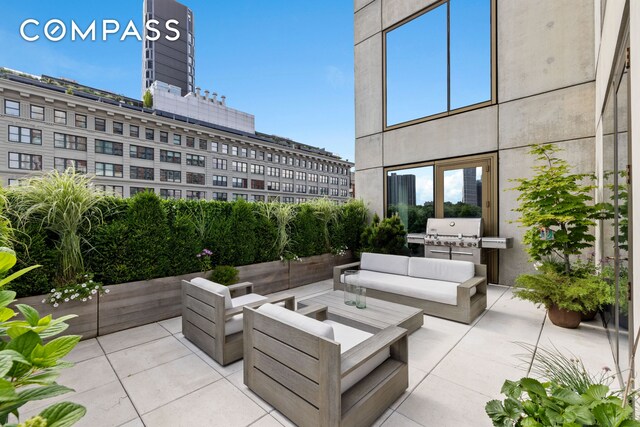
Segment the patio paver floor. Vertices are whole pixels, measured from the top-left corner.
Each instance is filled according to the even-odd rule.
[[[243,385],[242,360],[223,368],[186,340],[180,332],[181,319],[176,318],[81,342],[68,358],[77,365],[64,371],[58,382],[74,388],[76,392],[48,401],[33,403],[23,407],[22,419],[36,414],[45,406],[55,401],[74,401],[85,405],[89,413],[76,425],[94,427],[235,426],[272,427],[294,425]],[[606,333],[597,320],[572,331],[559,328],[546,321],[544,311],[526,302],[512,299],[511,289],[499,286],[489,286],[487,311],[470,326],[427,316],[422,328],[409,337],[409,388],[374,425],[383,427],[406,426],[491,426],[484,412],[484,404],[491,399],[500,397],[500,388],[505,378],[515,379],[525,375],[527,367],[515,356],[524,352],[515,342],[555,346],[582,358],[587,368],[595,372],[606,366],[613,368],[613,361]],[[332,282],[328,280],[287,291],[294,294],[298,300],[307,298],[332,290]]]

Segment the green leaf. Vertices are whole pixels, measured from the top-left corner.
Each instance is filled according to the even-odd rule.
[[[635,420],[626,420],[622,422],[619,427],[640,427],[640,422]]]
[[[57,361],[68,354],[77,344],[82,337],[70,335],[72,336],[65,336],[57,338],[44,345],[37,345],[32,352],[31,358],[34,365],[47,367],[56,365]]]
[[[594,416],[590,412],[588,407],[584,406],[570,406],[566,408],[564,415],[565,421],[574,422],[579,423],[579,425],[590,425],[594,424],[595,420]]]
[[[570,405],[580,405],[585,403],[585,399],[575,392],[571,390],[563,388],[559,388],[552,393],[552,396],[557,399]]]
[[[13,350],[2,350],[0,353],[0,377],[5,376],[12,368],[14,363],[19,363],[27,365],[30,365],[29,361],[21,354]]]
[[[62,403],[55,404],[49,407],[40,413],[40,416],[47,420],[47,427],[67,427],[71,426],[83,417],[86,413],[86,408],[77,404],[69,402],[60,402]]]
[[[519,381],[524,391],[525,391],[531,395],[536,395],[542,397],[547,397],[547,393],[545,387],[538,381],[534,379],[530,378],[524,378]]]
[[[0,281],[0,287],[4,286],[5,285],[13,280],[34,269],[37,268],[42,267],[39,265],[35,265],[23,269],[16,272],[5,278],[1,280]]]
[[[12,291],[0,291],[0,307],[7,307],[10,303],[14,301],[16,296],[16,292]]]
[[[597,425],[603,427],[618,427],[632,415],[633,409],[627,406],[623,408],[619,405],[614,403],[603,403],[593,408],[592,412],[597,422]]]
[[[54,383],[60,375],[58,368],[54,370],[46,371],[41,371],[35,375],[31,375],[25,379],[22,380],[22,384],[26,385],[29,384],[48,385]]]
[[[14,387],[12,383],[0,377],[0,402],[9,402],[17,399],[17,394]]]
[[[5,307],[1,308],[0,309],[0,322],[5,322],[10,319],[14,317],[17,313],[12,309]]]
[[[16,351],[21,354],[26,358],[29,359],[31,354],[36,346],[42,343],[41,338],[35,332],[31,331],[27,331],[26,333],[20,335],[14,339],[7,345],[7,349]]]
[[[588,387],[587,391],[585,392],[584,397],[589,401],[600,401],[606,398],[609,391],[609,387],[605,385],[601,384],[595,384]]]
[[[61,333],[65,331],[69,326],[69,325],[65,323],[61,323],[53,324],[53,322],[41,332],[39,332],[39,336],[43,339],[46,339],[52,337]]]
[[[541,424],[533,418],[526,418],[522,420],[520,424],[521,427],[543,427],[543,425]]]
[[[39,387],[31,388],[18,392],[18,399],[26,401],[42,400],[46,399],[71,392],[75,391],[68,387],[57,384],[52,384]]]
[[[2,275],[9,271],[16,264],[17,260],[15,252],[11,249],[6,247],[0,247],[0,275]]]
[[[519,382],[515,381],[505,380],[505,381],[501,389],[501,393],[505,395],[514,399],[519,399],[522,392],[522,388]]]
[[[40,319],[40,316],[37,310],[27,305],[23,304],[17,304],[16,307],[22,314],[27,322],[28,322],[30,326],[37,326]]]

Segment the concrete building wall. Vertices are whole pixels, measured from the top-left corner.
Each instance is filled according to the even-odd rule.
[[[497,1],[496,43],[497,47],[497,101],[494,105],[386,131],[383,126],[383,44],[384,30],[433,4],[435,0],[354,0],[355,40],[356,182],[358,197],[362,197],[373,211],[384,214],[384,168],[490,152],[498,152],[499,234],[521,240],[522,232],[516,225],[510,223],[516,195],[506,190],[512,186],[508,179],[521,177],[529,171],[530,160],[526,155],[528,145],[543,143],[556,143],[567,150],[563,154],[582,171],[594,171],[595,135],[593,108],[595,99],[594,20],[594,0],[535,0]],[[521,245],[517,243],[516,248],[500,253],[500,283],[511,285],[518,274],[531,269]]]

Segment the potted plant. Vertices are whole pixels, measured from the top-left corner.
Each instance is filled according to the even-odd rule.
[[[554,144],[533,146],[530,152],[538,163],[533,167],[534,177],[515,179],[519,206],[513,210],[521,215],[518,221],[526,230],[523,240],[531,260],[542,267],[538,274],[523,274],[516,281],[518,288],[514,296],[544,305],[549,311],[551,321],[559,326],[577,327],[582,314],[598,308],[609,300],[610,296],[605,283],[592,268],[585,269],[585,264],[580,261],[580,257],[585,249],[592,247],[595,238],[590,230],[598,221],[609,214],[606,204],[594,204],[592,196],[595,178],[594,174],[573,173],[567,161],[556,156],[559,149]],[[548,257],[555,257],[559,262],[548,261]]]

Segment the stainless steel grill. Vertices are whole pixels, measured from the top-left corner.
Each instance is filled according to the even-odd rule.
[[[467,260],[476,263],[484,263],[488,251],[499,249],[506,249],[512,247],[513,239],[502,237],[483,237],[483,224],[481,218],[429,218],[426,225],[426,233],[412,233],[407,236],[408,243],[424,244],[424,257],[460,260]]]

